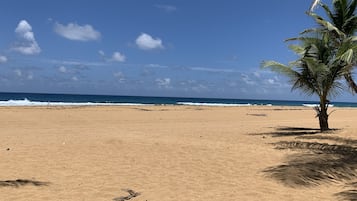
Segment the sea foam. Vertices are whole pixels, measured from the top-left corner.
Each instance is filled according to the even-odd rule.
[[[319,104],[302,104],[303,106],[308,107],[319,107]],[[331,104],[327,105],[330,107],[334,107],[335,106]]]
[[[252,106],[252,104],[235,104],[231,103],[233,104],[225,103],[202,103],[186,102],[177,102],[178,105],[182,105],[195,106],[212,106],[229,107],[235,107],[248,106]]]
[[[16,100],[0,101],[0,106],[109,106],[113,105],[130,106],[140,105],[144,105],[146,104],[134,103],[104,103],[84,102],[50,102],[36,101],[32,101],[25,98],[26,99],[20,100]]]

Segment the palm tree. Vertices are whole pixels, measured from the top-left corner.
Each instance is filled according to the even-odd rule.
[[[354,56],[353,52],[356,52],[357,48],[354,44],[355,37],[346,38],[338,49],[331,42],[331,37],[329,32],[323,33],[315,33],[306,36],[306,34],[298,38],[290,39],[300,42],[299,44],[289,46],[293,51],[299,55],[299,59],[290,63],[288,66],[274,61],[269,61],[263,62],[262,67],[267,68],[287,76],[292,83],[292,90],[299,89],[309,95],[317,95],[319,98],[319,106],[315,107],[319,121],[320,128],[321,132],[329,130],[328,120],[329,114],[328,115],[329,98],[334,97],[339,94],[343,88],[343,84],[342,82],[346,73],[351,72],[352,66],[347,64],[351,63]]]
[[[354,35],[357,30],[357,17],[355,12],[357,5],[357,0],[333,0],[333,10],[331,10],[326,4],[322,4],[320,0],[314,0],[307,14],[313,17],[320,26],[319,28],[306,30],[305,32],[330,32],[332,41],[333,39],[336,46],[340,46],[341,44],[346,38],[354,36]],[[354,80],[352,74],[352,67],[350,72],[346,72],[344,77],[352,91],[352,92],[357,93],[357,85]],[[327,21],[322,17],[312,12],[319,4],[322,7],[328,19]],[[357,61],[353,61],[350,65],[356,65]]]
[[[333,0],[333,10],[332,12],[326,4],[321,3],[321,0],[314,0],[312,5],[307,13],[320,25],[316,28],[308,29],[302,32],[298,38],[289,39],[288,41],[297,41],[301,43],[289,47],[299,55],[299,59],[290,63],[288,66],[274,61],[269,61],[263,62],[262,66],[283,74],[289,77],[293,85],[291,90],[300,89],[310,95],[316,94],[319,98],[319,106],[315,107],[319,121],[321,131],[329,130],[328,119],[329,115],[327,112],[329,104],[329,98],[336,96],[343,88],[342,80],[345,80],[353,92],[357,93],[357,86],[353,79],[352,74],[353,69],[357,62],[357,37],[354,35],[357,29],[357,16],[354,14],[357,6],[357,0]],[[319,5],[326,11],[327,20],[312,11]]]

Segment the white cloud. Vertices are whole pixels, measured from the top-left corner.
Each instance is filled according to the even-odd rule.
[[[29,71],[18,69],[16,69],[12,72],[16,73],[14,74],[21,79],[33,80],[34,76],[32,72],[27,72]]]
[[[22,71],[18,69],[14,70],[14,73],[19,77],[23,76],[22,75]]]
[[[229,87],[237,87],[238,85],[239,84],[235,81],[228,81],[227,84]]]
[[[112,56],[111,61],[122,62],[124,62],[126,59],[125,55],[124,55],[119,52],[114,52]]]
[[[67,25],[63,25],[59,23],[56,23],[54,27],[54,31],[59,35],[70,40],[83,41],[90,41],[97,40],[101,37],[101,33],[93,28],[92,26],[87,24],[82,26],[75,23],[70,23]]]
[[[107,66],[108,64],[104,62],[95,62],[85,61],[81,61],[59,60],[46,60],[44,61],[49,62],[55,64],[60,65],[75,66],[84,67],[97,66],[95,67],[103,66]]]
[[[136,43],[139,48],[143,50],[163,49],[164,47],[162,43],[162,40],[158,38],[154,39],[153,37],[148,34],[144,33],[143,33],[136,39]]]
[[[201,71],[215,73],[239,73],[239,71],[236,71],[232,69],[224,69],[214,68],[198,67],[191,67],[188,69],[195,71]]]
[[[157,64],[148,64],[146,65],[145,66],[145,67],[150,68],[168,68],[168,66]]]
[[[122,72],[118,71],[120,72],[115,72],[113,75],[115,78],[121,82],[124,82],[125,80],[125,76]]]
[[[173,12],[177,10],[177,7],[171,5],[167,5],[159,4],[157,5],[155,5],[155,7],[160,9],[164,11],[169,13]]]
[[[190,91],[197,92],[195,93],[200,93],[209,91],[209,87],[204,82],[195,80],[184,80],[186,81],[182,81],[180,84],[183,88],[183,90],[187,92]]]
[[[78,78],[75,76],[74,75],[71,79],[74,81],[78,81]]]
[[[15,32],[20,40],[16,42],[16,43],[14,47],[12,48],[13,50],[26,55],[31,55],[38,54],[42,51],[35,39],[34,33],[32,32],[32,28],[30,24],[25,20],[21,20],[15,30]]]
[[[67,68],[65,66],[61,66],[58,68],[59,72],[64,73],[65,73],[67,72]]]
[[[165,78],[161,79],[159,78],[155,80],[156,84],[161,88],[170,88],[171,80],[170,78]]]
[[[34,76],[32,75],[34,74],[30,73],[27,75],[27,78],[28,80],[32,80]]]
[[[255,72],[253,73],[256,78],[260,78],[261,76],[259,72]]]
[[[255,85],[258,83],[256,81],[252,80],[252,79],[249,75],[243,74],[241,76],[243,81],[244,81],[245,84],[250,85]]]
[[[110,58],[107,58],[104,52],[105,51],[99,50],[98,52],[101,57],[107,62],[124,62],[126,60],[126,56],[123,54],[119,52],[114,52]]]
[[[6,63],[8,60],[6,56],[4,56],[0,55],[0,65],[2,63]]]
[[[192,89],[192,90],[196,92],[201,92],[209,90],[208,89],[208,87],[203,84],[198,84],[197,86],[193,86]]]
[[[103,50],[99,50],[98,52],[101,56],[105,56],[105,54]]]
[[[275,82],[275,80],[273,79],[269,79],[266,81],[270,84],[274,84]]]

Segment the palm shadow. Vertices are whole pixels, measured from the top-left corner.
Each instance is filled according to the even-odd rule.
[[[276,128],[276,130],[272,132],[261,133],[255,134],[250,134],[253,135],[268,135],[272,137],[282,137],[297,136],[312,135],[321,133],[320,129],[312,128],[294,127],[278,127],[280,128]]]
[[[307,142],[295,141],[287,142],[289,141],[281,141],[274,144],[278,150],[288,149],[300,151],[304,151],[302,153],[298,153],[288,156],[284,164],[268,168],[264,172],[269,174],[273,178],[290,187],[310,186],[319,185],[326,182],[338,182],[351,180],[357,177],[357,172],[355,171],[357,168],[357,149],[353,147],[342,145],[330,145],[326,143]]]
[[[351,188],[353,189],[346,190],[336,194],[335,195],[342,200],[356,201],[357,199],[357,182],[352,182],[348,184],[347,183],[346,187]]]
[[[310,187],[324,184],[340,182],[345,183],[348,190],[335,194],[340,200],[357,200],[357,182],[352,183],[357,180],[357,140],[356,140],[323,134],[324,135],[315,135],[315,133],[311,135],[296,135],[295,139],[291,141],[280,141],[272,144],[276,149],[283,150],[293,150],[294,154],[289,155],[282,164],[267,168],[263,171],[268,177],[272,178],[289,187],[295,188],[304,187]],[[291,129],[284,129],[290,132],[296,128]],[[304,129],[295,129],[298,131],[302,130],[305,131]],[[320,141],[328,141],[328,143],[322,142]],[[302,140],[310,140],[308,141],[300,141]]]
[[[0,187],[13,187],[18,188],[18,187],[30,185],[35,186],[47,186],[51,183],[47,182],[44,182],[32,180],[20,179],[16,179],[18,180],[8,180],[0,181]]]

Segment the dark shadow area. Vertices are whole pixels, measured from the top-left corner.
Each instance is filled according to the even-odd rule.
[[[296,141],[289,142],[285,141],[274,143],[277,149],[289,149],[303,151],[303,153],[294,154],[288,157],[284,164],[269,168],[263,171],[273,178],[290,187],[309,186],[319,185],[325,182],[348,181],[357,178],[357,172],[355,171],[357,168],[357,150],[353,147],[342,145],[330,145],[326,143],[316,143]]]
[[[267,114],[251,114],[247,113],[246,115],[250,116],[263,117],[267,117]]]
[[[357,140],[345,138],[340,137],[336,136],[319,135],[315,135],[313,136],[299,136],[295,138],[298,139],[310,139],[315,140],[313,139],[320,140],[328,140],[333,141],[347,145],[353,146],[356,147],[357,145]]]
[[[308,131],[320,131],[320,129],[313,128],[299,127],[280,127],[275,130],[282,131],[289,131],[293,132],[297,131],[295,132]]]
[[[51,183],[47,182],[45,182],[30,180],[22,179],[18,179],[16,180],[10,180],[0,181],[0,187],[14,187],[18,188],[19,187],[28,185],[37,186],[47,186]]]
[[[283,150],[293,150],[293,154],[289,155],[282,164],[268,168],[263,171],[267,176],[274,179],[287,186],[294,188],[311,187],[324,184],[341,182],[346,184],[346,191],[335,194],[336,198],[340,200],[357,200],[357,181],[357,166],[357,140],[339,137],[331,134],[334,132],[326,133],[320,133],[319,129],[307,128],[284,127],[276,129],[276,132],[270,133],[273,137],[296,136],[294,140],[290,141],[280,141],[272,144],[276,149]],[[262,135],[268,135],[265,133]]]
[[[252,134],[250,135],[268,135],[272,137],[284,137],[295,136],[312,135],[317,134],[321,134],[321,133],[320,129],[310,128],[291,127],[279,127],[281,128],[277,128],[276,131],[264,133]]]
[[[133,109],[141,111],[154,111],[154,110],[143,108],[133,108]]]
[[[158,110],[154,109],[140,108],[131,108],[133,109],[141,111],[151,112],[154,111],[170,111],[167,109],[160,109]]]
[[[346,185],[347,188],[351,188],[353,189],[343,191],[339,193],[335,194],[335,196],[336,196],[341,200],[357,201],[357,190],[354,189],[357,189],[357,182],[353,182]]]
[[[280,127],[275,129],[280,132],[299,132],[316,133],[314,132],[318,133],[322,133],[319,128],[314,128],[298,127]],[[322,132],[325,134],[328,134],[339,130],[341,129],[330,129],[327,131]]]
[[[356,201],[357,201],[357,190],[346,190],[348,191],[344,191],[336,194],[334,195],[336,196],[341,200]]]
[[[123,196],[116,198],[113,199],[113,201],[124,201],[129,200],[140,195],[141,193],[133,191],[135,190],[127,189],[121,189],[124,191],[130,194],[127,196]]]

